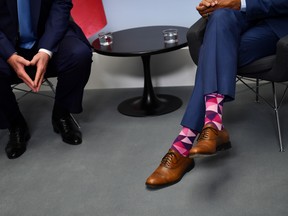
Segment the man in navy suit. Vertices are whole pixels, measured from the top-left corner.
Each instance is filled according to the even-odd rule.
[[[82,112],[82,101],[84,88],[89,78],[92,60],[92,51],[90,45],[82,31],[70,18],[70,11],[73,7],[72,0],[0,0],[0,128],[4,129],[9,128],[9,140],[5,149],[8,158],[13,159],[18,157],[25,152],[27,143],[30,138],[29,130],[26,122],[20,110],[10,85],[12,80],[18,77],[34,92],[39,92],[44,76],[51,74],[58,76],[58,81],[56,89],[55,101],[52,114],[52,124],[55,132],[60,133],[64,142],[72,145],[76,145],[82,143],[82,136],[81,132],[71,117],[70,113],[78,113]],[[30,74],[34,70],[34,75]]]
[[[194,89],[187,108],[181,123],[183,127],[168,152],[163,158],[159,166],[146,181],[146,185],[150,187],[156,187],[169,185],[178,182],[183,176],[183,175],[194,167],[194,158],[214,155],[220,150],[231,148],[228,132],[223,126],[222,119],[223,106],[224,102],[235,100],[235,84],[237,68],[244,66],[259,58],[271,55],[276,52],[276,43],[282,37],[288,34],[288,0],[202,0],[196,8],[202,17],[207,18],[207,23],[202,45],[199,53],[199,57]],[[193,50],[193,43],[188,32],[187,36],[189,48]]]

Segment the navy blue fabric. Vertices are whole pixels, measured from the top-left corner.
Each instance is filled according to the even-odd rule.
[[[82,31],[75,23],[70,21],[70,11],[72,7],[72,0],[31,0],[31,6],[32,28],[34,32],[37,32],[37,40],[32,49],[28,50],[19,48],[18,27],[17,0],[0,0],[0,91],[0,128],[7,128],[19,109],[17,102],[10,86],[11,80],[15,79],[16,74],[8,64],[7,59],[15,52],[24,57],[30,59],[38,52],[39,48],[44,48],[53,52],[53,57],[49,60],[46,76],[57,76],[58,80],[56,90],[55,103],[72,113],[78,113],[82,112],[82,101],[84,88],[89,78],[92,60],[92,51],[91,46]]]
[[[218,9],[209,16],[202,45],[200,49],[198,65],[196,76],[194,89],[181,123],[184,126],[197,131],[201,131],[204,124],[205,108],[204,95],[215,92],[225,95],[225,101],[230,101],[234,99],[235,95],[235,82],[238,67],[243,66],[262,57],[269,55],[274,54],[276,50],[276,44],[279,39],[279,37],[267,22],[253,19],[248,19],[247,14],[239,11],[227,9]],[[187,35],[188,43],[189,45],[189,35]]]

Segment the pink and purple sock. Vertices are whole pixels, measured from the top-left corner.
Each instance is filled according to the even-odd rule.
[[[183,127],[179,134],[176,138],[171,147],[173,149],[183,156],[186,157],[188,157],[190,149],[191,149],[194,141],[198,133],[198,132],[195,131],[185,127]]]
[[[205,125],[211,123],[215,125],[218,129],[218,130],[222,130],[223,128],[222,115],[224,99],[224,95],[222,95],[217,93],[213,93],[205,96],[206,111],[205,116],[205,121],[204,123]]]

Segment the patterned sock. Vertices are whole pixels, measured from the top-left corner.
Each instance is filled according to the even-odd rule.
[[[199,133],[195,131],[185,127],[183,127],[179,134],[173,143],[171,147],[173,149],[183,156],[186,157],[188,157],[190,149],[192,148],[193,143],[195,139],[198,134]]]
[[[222,117],[222,113],[224,100],[224,96],[220,94],[216,93],[212,93],[205,96],[206,110],[205,116],[205,120],[204,124],[212,123],[213,124],[219,129],[217,130],[222,130],[223,128]]]

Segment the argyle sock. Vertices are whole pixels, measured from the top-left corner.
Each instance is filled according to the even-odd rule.
[[[195,139],[198,134],[199,133],[195,131],[185,127],[183,127],[179,134],[176,138],[171,147],[173,149],[183,156],[186,157],[188,157],[190,149],[192,148],[193,143]]]
[[[205,120],[204,124],[212,123],[213,124],[219,129],[217,130],[222,130],[223,128],[222,118],[222,114],[224,99],[224,95],[222,95],[217,93],[213,93],[205,96],[206,111],[205,116]]]

